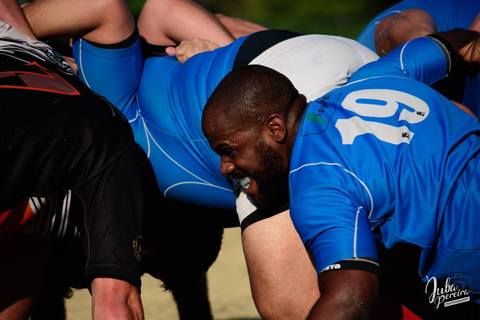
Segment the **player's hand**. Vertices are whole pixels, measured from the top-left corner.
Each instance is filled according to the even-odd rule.
[[[91,286],[92,290],[92,314],[94,320],[143,320],[144,316],[143,309],[138,289],[134,285],[122,280],[110,278],[95,278],[92,282]]]
[[[475,71],[480,71],[480,37],[479,37],[461,48],[459,52],[463,59],[470,68]]]
[[[230,33],[236,38],[256,32],[268,29],[263,26],[253,22],[246,20],[238,18],[232,17],[217,13],[215,15]]]
[[[210,41],[202,39],[193,39],[191,40],[185,40],[180,43],[177,47],[170,47],[166,48],[166,53],[172,56],[175,54],[179,62],[183,63],[195,55],[199,53],[213,50],[219,47],[218,45]]]

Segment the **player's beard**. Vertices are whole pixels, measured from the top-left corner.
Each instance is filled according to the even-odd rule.
[[[277,207],[282,206],[288,201],[289,194],[288,185],[288,167],[280,153],[272,148],[263,141],[259,141],[255,147],[255,150],[258,157],[262,164],[262,170],[255,174],[253,177],[256,181],[258,185],[259,193],[255,198],[256,205],[261,208],[268,208],[273,209]]]

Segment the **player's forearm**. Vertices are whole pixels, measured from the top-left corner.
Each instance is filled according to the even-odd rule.
[[[122,280],[110,278],[95,278],[92,282],[92,316],[94,320],[140,320],[144,319],[143,309],[140,297],[139,290],[131,284]]]
[[[206,39],[221,46],[225,45],[233,41],[233,37],[225,28],[215,16],[199,5],[192,1],[186,0],[148,0],[145,4],[139,17],[138,26],[141,35],[150,43],[158,45],[172,45],[179,42],[195,38]]]
[[[22,11],[19,6],[16,0],[0,0],[0,19],[28,36],[33,39],[35,39],[35,36],[30,27],[24,16]]]

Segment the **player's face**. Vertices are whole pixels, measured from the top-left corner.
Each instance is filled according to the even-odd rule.
[[[273,197],[283,197],[288,191],[288,165],[282,155],[266,142],[261,135],[253,130],[245,130],[228,133],[223,135],[218,139],[211,139],[211,144],[214,149],[221,157],[221,161],[220,170],[223,175],[233,177],[239,179],[246,193],[253,197],[256,203],[261,205],[266,201],[272,202],[268,199],[273,192]]]

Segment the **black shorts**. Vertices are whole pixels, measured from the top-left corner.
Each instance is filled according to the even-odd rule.
[[[83,240],[87,259],[85,269],[87,278],[102,276],[120,278],[138,286],[140,282],[138,263],[140,256],[140,247],[142,216],[146,206],[148,197],[157,191],[151,190],[153,178],[144,154],[134,142],[129,124],[112,105],[86,88],[68,69],[62,68],[40,55],[34,54],[23,44],[12,43],[13,55],[0,52],[0,212],[7,210],[32,197],[50,202],[50,206],[65,207],[65,195],[70,196],[72,205],[67,221],[63,220],[62,228],[76,228]],[[60,216],[54,221],[53,216],[45,223],[59,223]]]

